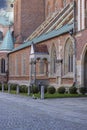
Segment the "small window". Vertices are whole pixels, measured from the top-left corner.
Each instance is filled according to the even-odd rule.
[[[5,59],[1,59],[1,73],[5,73]]]

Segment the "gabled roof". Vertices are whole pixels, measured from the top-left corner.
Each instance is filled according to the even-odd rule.
[[[12,36],[10,31],[9,29],[6,35],[0,48],[0,51],[9,51],[13,50],[14,47],[13,42]]]

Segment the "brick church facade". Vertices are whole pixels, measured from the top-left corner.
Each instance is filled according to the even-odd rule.
[[[21,84],[29,86],[32,83],[40,84],[38,83],[42,82],[43,84],[52,85],[58,87],[63,86],[68,87],[74,84],[87,86],[87,0],[33,0],[35,1],[29,0],[25,3],[24,4],[24,0],[15,0],[14,3],[14,25],[10,26],[10,28],[8,34],[14,30],[14,41],[9,43],[9,40],[8,43],[10,45],[9,49],[4,48],[3,46],[6,46],[6,42],[2,43],[2,47],[0,53],[0,59],[2,51],[6,56],[7,64],[7,69],[5,67],[5,71],[4,71],[6,82],[11,83],[15,83],[21,85]],[[12,38],[9,35],[10,39]],[[14,49],[13,47],[12,45],[14,45]],[[0,80],[2,81],[1,77]]]

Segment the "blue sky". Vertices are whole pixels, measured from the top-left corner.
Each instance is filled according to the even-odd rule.
[[[5,8],[6,6],[6,0],[0,0],[0,8]]]

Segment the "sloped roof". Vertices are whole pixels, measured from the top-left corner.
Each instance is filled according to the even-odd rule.
[[[34,39],[34,38],[44,34],[50,32],[54,30],[56,30],[64,26],[65,25],[73,22],[73,16],[74,8],[73,10],[74,4],[75,3],[71,3],[69,4],[63,9],[59,12],[58,11],[56,12],[45,20],[32,34],[28,37],[26,41],[28,41]]]
[[[70,32],[68,31],[74,28],[74,24],[68,24],[64,26],[57,30],[52,31],[48,33],[47,33],[35,38],[30,41],[26,42],[14,49],[13,50],[13,51],[9,53],[12,53],[19,50],[23,49],[31,45],[33,44],[31,43],[35,44],[39,43],[52,38],[59,36],[68,32]]]
[[[31,45],[32,45],[32,43],[36,44],[52,38],[59,36],[68,32],[73,28],[74,28],[73,19],[73,14],[74,10],[73,8],[74,6],[72,2],[71,4],[69,4],[60,12],[58,12],[54,14],[49,18],[45,19],[47,20],[43,22],[31,35],[27,38],[26,42],[25,42],[21,45],[14,49],[13,50],[11,53],[22,49],[27,47]]]
[[[12,36],[10,31],[9,29],[6,35],[0,48],[0,51],[6,50],[4,51],[9,51],[13,50],[14,47],[13,42]]]

